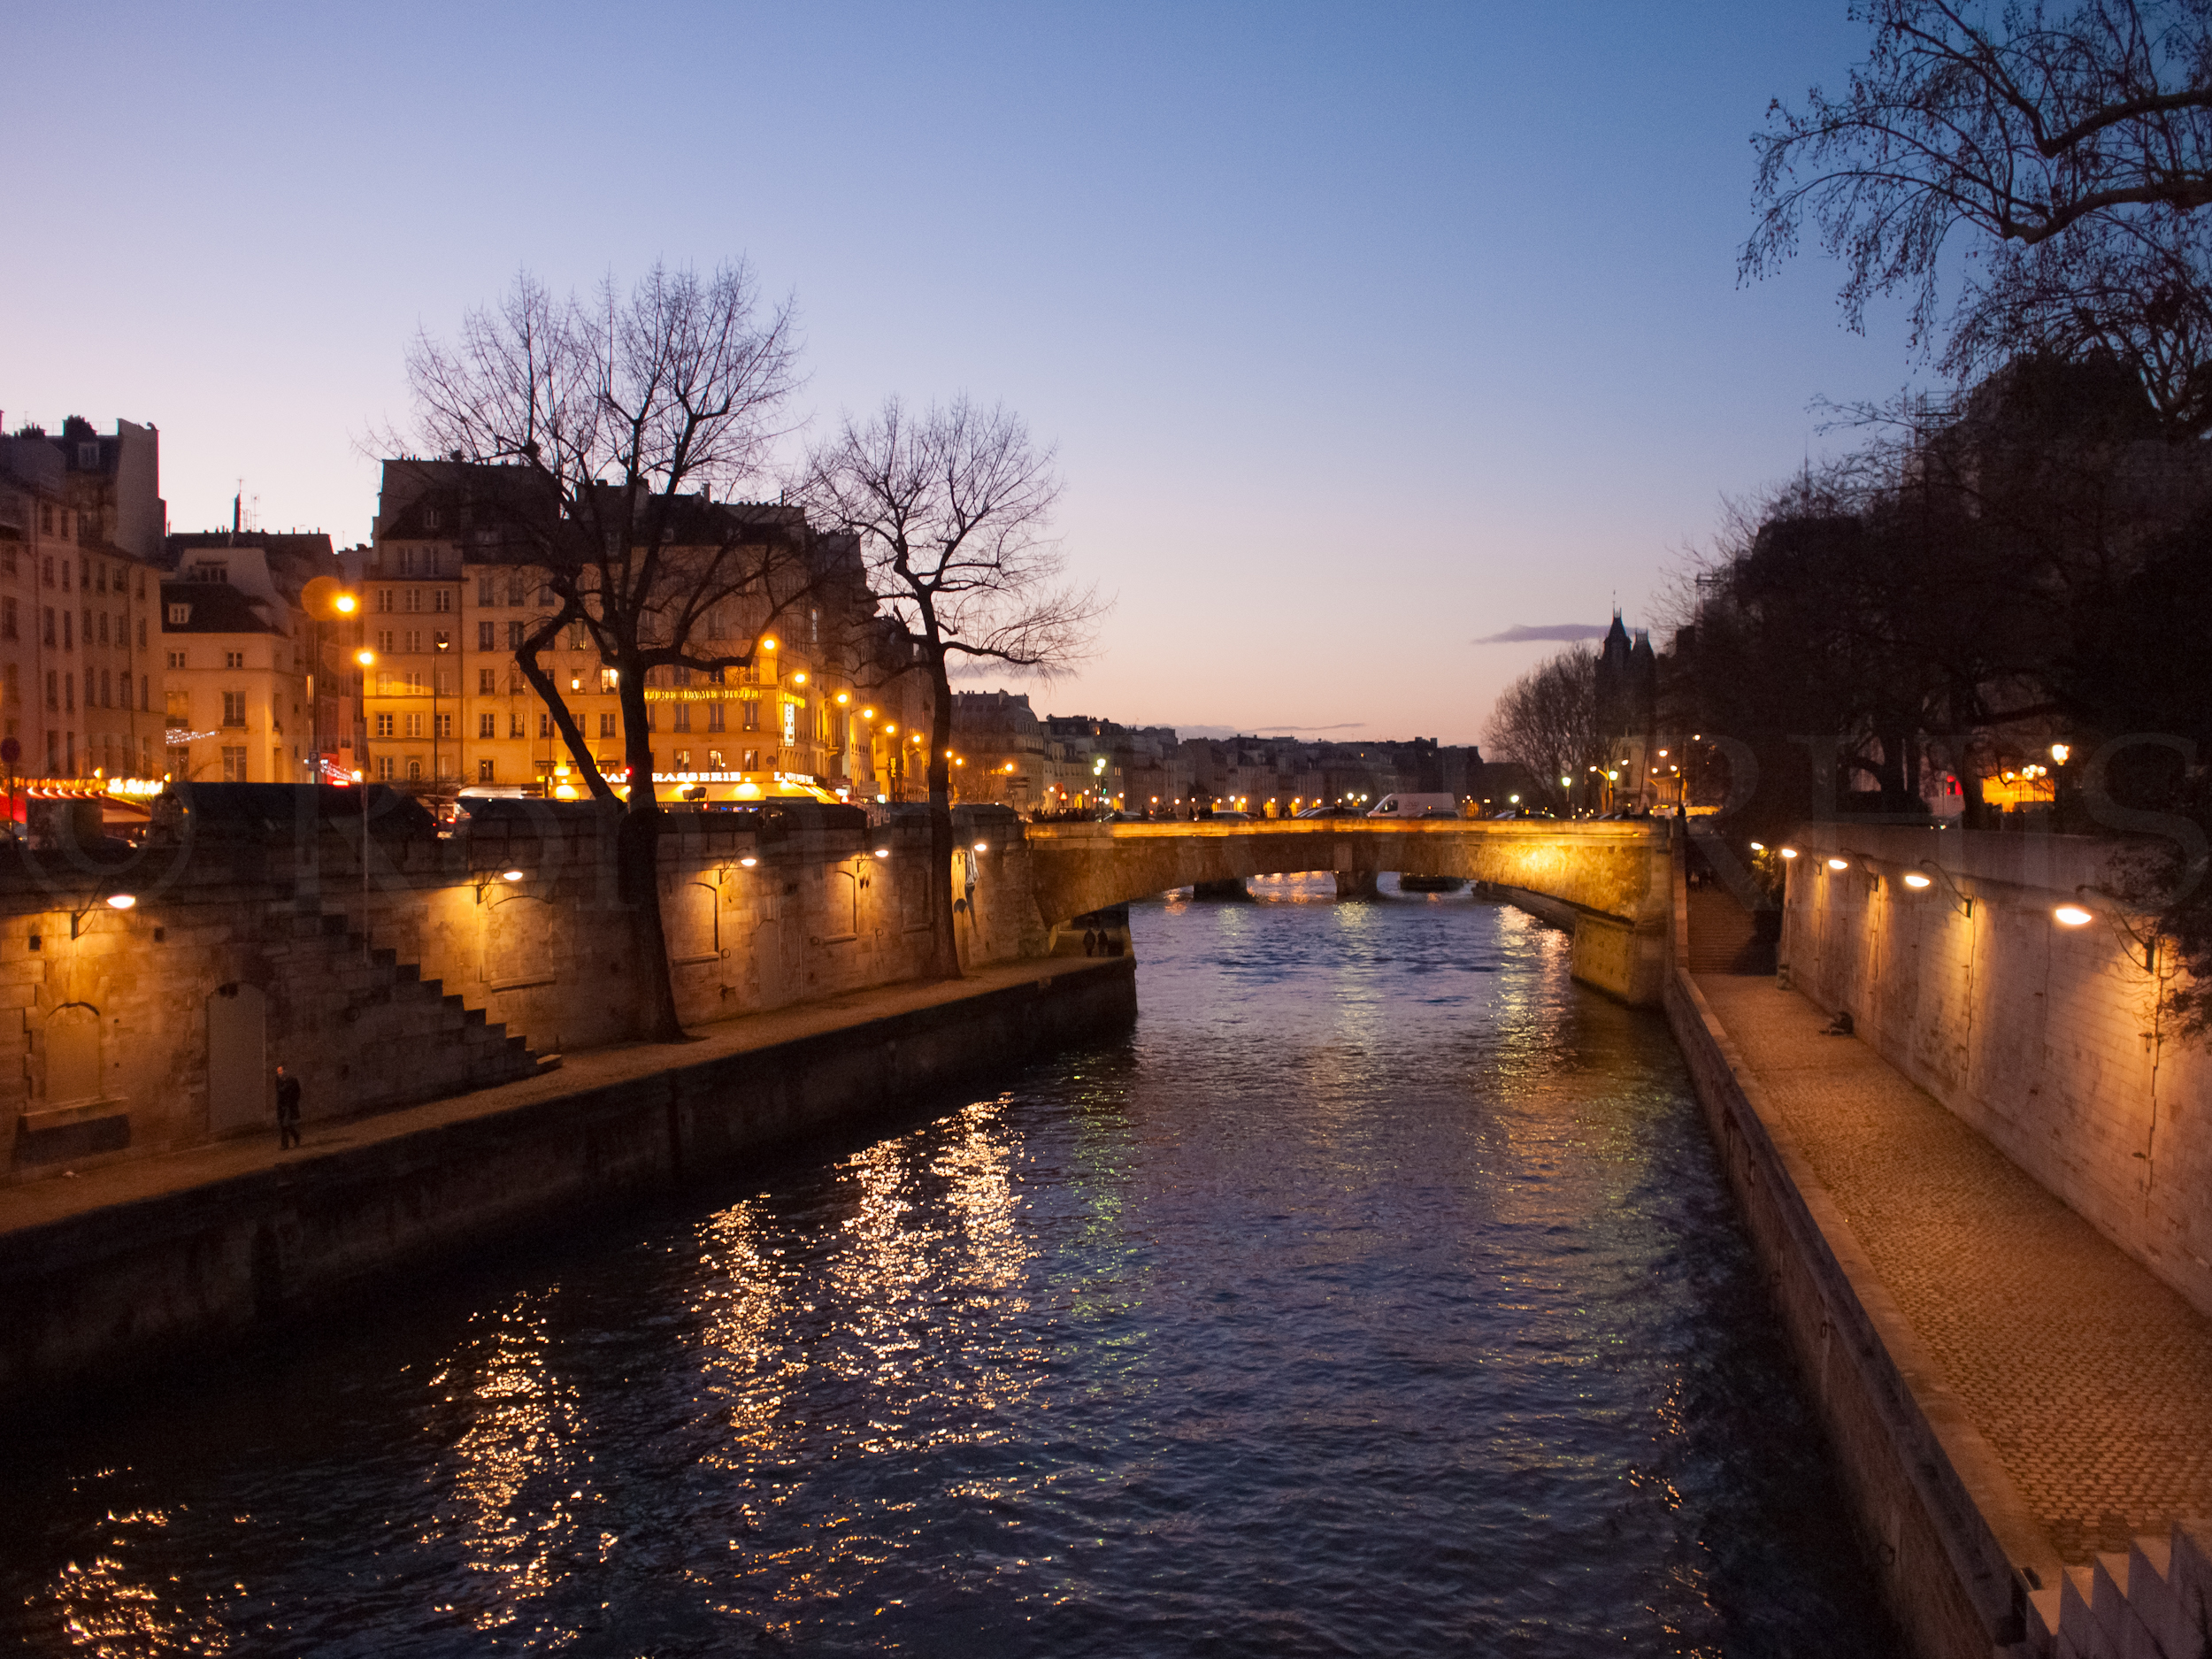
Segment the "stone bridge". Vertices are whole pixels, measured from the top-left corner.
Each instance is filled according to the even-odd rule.
[[[1093,911],[1179,887],[1268,874],[1326,871],[1337,874],[1340,891],[1357,891],[1380,872],[1466,878],[1573,932],[1573,972],[1578,979],[1635,1005],[1657,1006],[1663,986],[1671,902],[1670,820],[1577,823],[1546,820],[1418,820],[1403,822],[1332,818],[1217,822],[1046,823],[1025,826],[1035,898],[1044,923],[1056,927]]]

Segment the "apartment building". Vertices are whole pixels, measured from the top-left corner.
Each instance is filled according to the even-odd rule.
[[[160,584],[163,705],[170,777],[200,781],[302,782],[313,780],[318,750],[336,768],[348,771],[356,737],[342,664],[350,633],[310,616],[305,601],[310,584],[322,579],[337,587],[344,567],[326,533],[258,533],[236,529],[168,537],[172,574]],[[318,649],[326,659],[319,710],[310,691]]]
[[[523,675],[516,654],[558,610],[542,575],[504,531],[521,480],[515,470],[447,462],[387,461],[374,536],[360,574],[366,645],[374,657],[364,694],[372,776],[385,781],[457,789],[509,788],[565,798],[587,793],[551,709]],[[881,677],[856,673],[874,642],[854,549],[812,534],[800,510],[778,504],[685,502],[662,555],[674,569],[703,565],[710,549],[736,545],[790,572],[845,560],[854,580],[826,582],[769,619],[767,603],[733,600],[709,610],[693,636],[699,655],[754,653],[751,666],[710,672],[672,667],[654,670],[644,690],[657,791],[664,798],[734,802],[808,793],[865,800],[877,793],[882,726],[899,726],[864,690]],[[626,738],[615,669],[603,663],[587,628],[570,626],[538,655],[599,771],[618,787],[627,787]]]
[[[119,422],[118,436],[102,437],[82,419],[72,417],[58,439],[31,425],[0,441],[0,721],[18,746],[14,773],[53,779],[159,777],[157,649],[149,624],[159,580],[147,556],[113,538],[140,541],[160,512],[150,429]]]

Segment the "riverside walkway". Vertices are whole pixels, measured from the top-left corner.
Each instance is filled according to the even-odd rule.
[[[1845,1217],[1861,1249],[2059,1558],[2072,1567],[2184,1522],[2212,1517],[2212,1323],[1859,1040],[1822,1035],[1827,1016],[1800,994],[1778,989],[1772,977],[1694,972],[1695,982],[1757,1084]]]
[[[354,1118],[307,1121],[301,1147],[280,1151],[273,1118],[265,1131],[187,1149],[127,1159],[0,1188],[0,1243],[14,1233],[96,1212],[165,1198],[288,1167],[310,1166],[369,1148],[554,1102],[815,1038],[848,1032],[876,1021],[946,1007],[1000,991],[1050,981],[1094,965],[1081,960],[1033,959],[971,968],[959,981],[910,981],[856,991],[695,1026],[691,1041],[675,1045],[625,1043],[572,1055],[534,1077],[400,1110]]]

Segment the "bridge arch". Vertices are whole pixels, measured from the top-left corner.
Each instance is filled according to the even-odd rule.
[[[1656,1005],[1663,976],[1667,921],[1671,905],[1670,819],[1617,822],[1442,819],[1402,822],[1337,818],[1215,822],[1048,823],[1024,826],[1040,919],[1049,928],[1095,910],[1195,883],[1313,871],[1459,877],[1488,884],[1574,931],[1576,977],[1635,1004]]]

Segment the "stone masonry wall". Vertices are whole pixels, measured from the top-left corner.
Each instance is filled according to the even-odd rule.
[[[1789,877],[1780,958],[1794,983],[1827,1008],[1848,1010],[1861,1038],[2200,1309],[2212,1314],[2212,1056],[2202,1043],[2183,1043],[2158,1013],[2158,985],[2113,902],[2101,896],[2117,844],[2080,838],[1838,825],[1806,829]],[[2062,903],[2080,903],[2093,913],[2088,926],[2064,927],[2052,914]],[[1916,892],[1901,879],[1916,868],[1931,874],[1932,886]]]
[[[270,1068],[281,1062],[301,1079],[310,1120],[388,1109],[526,1075],[544,1056],[623,1040],[637,979],[605,833],[574,817],[562,823],[518,821],[446,839],[371,836],[365,882],[360,835],[337,825],[297,825],[292,833],[202,832],[119,864],[0,849],[0,1120],[13,1131],[11,1178],[32,1179],[97,1160],[167,1150],[273,1127]],[[926,826],[910,821],[865,831],[803,827],[778,838],[681,820],[661,848],[663,909],[680,1016],[691,1025],[917,977],[926,957]],[[963,957],[978,964],[1043,954],[1019,825],[1010,813],[962,810],[953,888]],[[102,902],[117,891],[137,898],[127,911]]]

